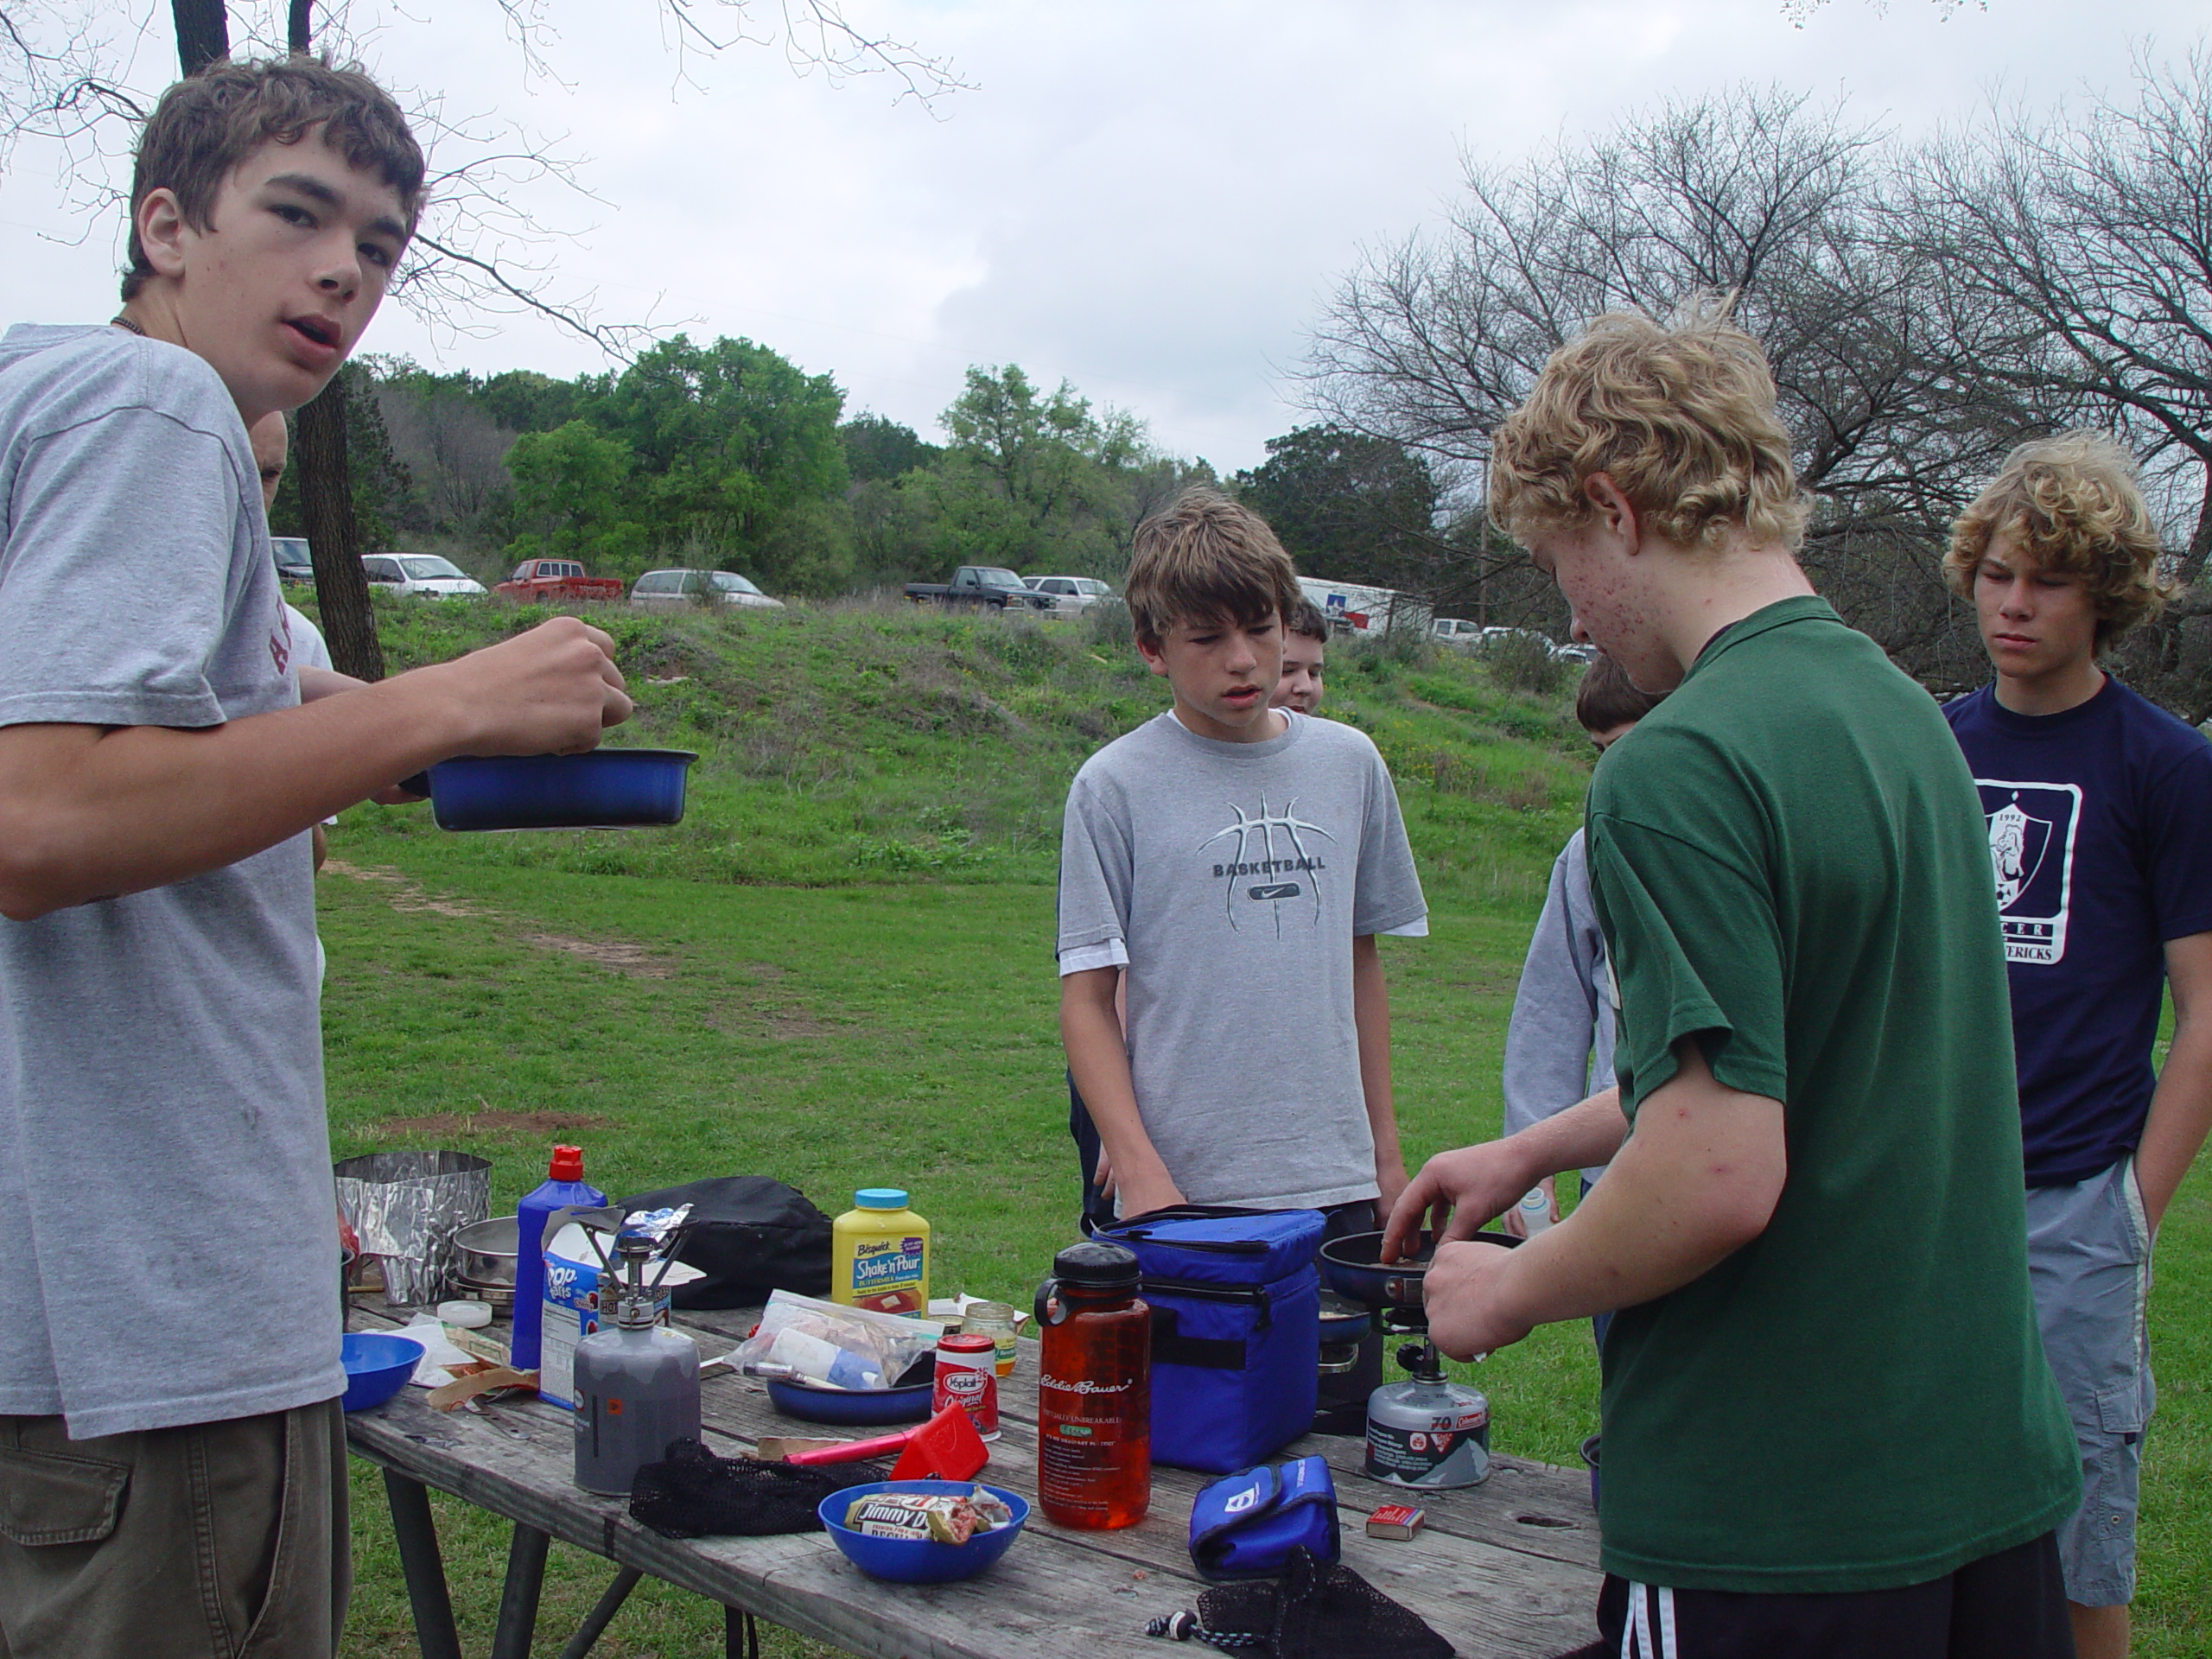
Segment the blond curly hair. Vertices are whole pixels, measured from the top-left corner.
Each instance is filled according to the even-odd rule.
[[[1551,356],[1527,399],[1505,419],[1493,436],[1489,474],[1490,517],[1517,542],[1585,522],[1594,511],[1584,490],[1591,475],[1605,473],[1634,505],[1649,534],[1684,548],[1714,548],[1739,529],[1758,543],[1796,550],[1804,532],[1809,505],[1796,484],[1789,438],[1776,412],[1776,390],[1765,354],[1752,336],[1726,320],[1727,299],[1706,296],[1667,325],[1636,312],[1607,313]]]
[[[2095,431],[2077,430],[2020,445],[2009,454],[1997,476],[1955,523],[1944,562],[1945,577],[1955,592],[1971,600],[1976,570],[1995,537],[2007,533],[2039,568],[2082,577],[2098,613],[2094,649],[2101,654],[2113,647],[2137,624],[2157,614],[2173,591],[2157,569],[2163,546],[2142,492],[2134,460],[2122,447]]]

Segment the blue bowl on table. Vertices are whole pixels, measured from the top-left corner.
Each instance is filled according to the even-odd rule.
[[[885,1492],[966,1495],[980,1483],[970,1481],[909,1480],[874,1483],[843,1489],[821,1500],[817,1514],[836,1547],[856,1567],[872,1577],[902,1583],[925,1584],[957,1581],[980,1574],[1007,1552],[1025,1524],[1031,1506],[1020,1495],[991,1485],[984,1488],[1008,1507],[1013,1517],[1008,1524],[972,1535],[965,1544],[953,1545],[926,1539],[885,1538],[859,1533],[842,1525],[852,1502],[872,1494]]]
[[[602,747],[582,754],[496,757],[458,757],[434,765],[425,774],[435,819],[440,828],[450,831],[623,828],[677,823],[684,812],[687,769],[698,757],[691,751]]]
[[[388,1333],[350,1332],[341,1338],[341,1360],[347,1376],[347,1385],[341,1401],[342,1411],[352,1412],[379,1406],[393,1397],[408,1382],[426,1352],[423,1344],[414,1339]]]
[[[929,1417],[933,1383],[926,1382],[914,1386],[872,1390],[849,1390],[772,1378],[766,1384],[771,1401],[780,1413],[808,1421],[842,1426],[880,1426],[920,1421]]]

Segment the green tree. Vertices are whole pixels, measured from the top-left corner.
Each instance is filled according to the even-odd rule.
[[[1302,428],[1267,442],[1268,459],[1257,468],[1236,474],[1239,497],[1267,519],[1304,574],[1336,580],[1425,589],[1433,575],[1440,546],[1433,527],[1440,491],[1427,461],[1396,443],[1327,424]]]
[[[632,575],[645,568],[652,544],[646,529],[632,515],[633,456],[626,442],[603,435],[579,419],[548,433],[528,433],[516,439],[505,461],[514,480],[516,517],[524,527],[506,551],[515,560],[544,556],[582,559],[598,575]]]
[[[1141,421],[1116,410],[1100,415],[1066,382],[1044,395],[1017,365],[969,369],[963,393],[940,418],[951,442],[932,479],[939,563],[969,562],[1113,575],[1126,565],[1132,496],[1138,473],[1155,460]]]
[[[782,581],[804,565],[820,570],[827,550],[815,538],[829,533],[836,519],[812,509],[843,497],[849,475],[838,429],[843,395],[828,375],[808,376],[772,349],[742,339],[722,338],[703,347],[680,335],[652,347],[620,374],[584,382],[578,412],[601,434],[623,441],[634,461],[630,510],[655,544],[709,550],[716,563],[743,566],[766,586]]]
[[[943,449],[923,440],[912,429],[883,416],[864,412],[839,429],[851,480],[856,486],[879,480],[890,480],[934,464],[942,457]]]
[[[579,388],[576,382],[557,380],[535,371],[516,370],[493,375],[479,381],[466,373],[450,378],[467,384],[471,394],[497,424],[518,434],[551,431],[576,417]]]

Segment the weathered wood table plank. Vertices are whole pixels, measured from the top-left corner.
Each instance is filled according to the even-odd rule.
[[[1058,1529],[1035,1509],[1014,1550],[980,1579],[942,1586],[901,1586],[866,1579],[819,1533],[778,1538],[663,1539],[629,1519],[626,1500],[597,1498],[574,1487],[569,1415],[534,1402],[494,1405],[486,1414],[433,1413],[412,1388],[387,1406],[347,1418],[352,1449],[404,1480],[440,1489],[548,1535],[873,1659],[1114,1659],[1168,1652],[1142,1634],[1148,1618],[1192,1605],[1204,1586],[1189,1564],[1185,1532],[1192,1498],[1211,1477],[1155,1466],[1151,1512],[1140,1526],[1103,1534]],[[1408,1494],[1363,1475],[1357,1440],[1309,1436],[1281,1454],[1326,1456],[1337,1479],[1346,1565],[1428,1621],[1466,1656],[1553,1656],[1594,1639],[1598,1532],[1584,1475],[1502,1457],[1482,1487],[1413,1497],[1428,1514],[1427,1528],[1412,1541],[1370,1541],[1362,1529],[1368,1510]],[[761,1382],[723,1371],[704,1379],[702,1414],[710,1449],[733,1456],[768,1434],[847,1433],[800,1423],[775,1411]],[[1035,1499],[1036,1344],[1024,1340],[1015,1375],[1001,1380],[1003,1432],[982,1478]],[[708,1358],[726,1353],[756,1314],[751,1310],[683,1317]],[[355,1312],[356,1328],[388,1328],[397,1321],[362,1307]]]

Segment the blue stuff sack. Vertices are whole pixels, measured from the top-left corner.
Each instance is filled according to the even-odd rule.
[[[1315,1262],[1325,1219],[1315,1211],[1249,1211],[1209,1206],[1172,1206],[1097,1229],[1096,1236],[1128,1247],[1140,1259],[1143,1299],[1152,1309],[1150,1452],[1154,1462],[1220,1475],[1263,1463],[1310,1429],[1316,1405],[1319,1331],[1319,1282]]]
[[[1195,1499],[1190,1522],[1189,1549],[1194,1564],[1204,1577],[1215,1580],[1274,1574],[1287,1567],[1292,1549],[1304,1548],[1319,1562],[1334,1562],[1339,1558],[1340,1541],[1332,1478],[1324,1458],[1311,1456],[1276,1466],[1262,1465],[1206,1486]]]

